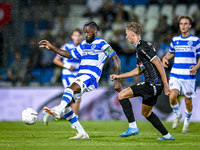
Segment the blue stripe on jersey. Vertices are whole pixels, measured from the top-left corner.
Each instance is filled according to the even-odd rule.
[[[76,57],[80,58],[81,56],[77,49],[74,49],[73,51]],[[72,51],[70,51],[70,54],[73,59]]]
[[[62,78],[67,78],[71,77],[75,78],[76,77],[72,74],[68,74],[70,75],[62,75]]]
[[[197,64],[186,64],[174,63],[173,66],[173,68],[180,69],[189,69],[191,67],[189,66],[195,65]]]
[[[196,75],[179,75],[174,73],[170,73],[170,77],[174,77],[180,79],[196,79]]]
[[[71,58],[73,59],[67,59],[67,62],[80,63],[80,60],[79,59],[75,59]]]
[[[101,75],[101,69],[99,69],[99,68],[95,66],[86,65],[82,66],[84,65],[80,65],[80,69],[79,67],[80,70],[85,69],[90,70],[94,72],[99,76]]]
[[[81,59],[87,59],[98,60],[98,55],[84,55],[86,56],[82,56]]]
[[[194,53],[192,52],[176,52],[175,55],[175,57],[195,57]]]
[[[184,41],[182,40],[177,40],[173,42],[173,45],[176,46],[184,46],[182,45],[188,46],[188,42],[189,40]],[[195,46],[194,42],[195,44],[195,41],[192,41],[192,45],[189,46]]]
[[[82,76],[83,75],[87,75],[91,77],[92,78],[85,81],[87,82],[84,82],[87,86],[94,85],[96,89],[98,86],[98,84],[95,77],[93,75],[85,73],[78,73],[76,77]]]

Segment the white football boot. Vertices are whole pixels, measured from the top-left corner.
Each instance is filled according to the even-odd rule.
[[[177,128],[182,117],[182,114],[179,115],[181,116],[176,117],[173,123],[172,128],[175,129]]]
[[[43,108],[45,112],[52,115],[56,121],[60,119],[60,113],[52,108],[46,107]]]
[[[189,125],[184,125],[182,129],[182,133],[187,133],[189,130]]]
[[[48,113],[43,110],[43,121],[45,126],[48,126],[48,122],[50,115]]]
[[[73,137],[68,138],[70,139],[89,139],[89,135],[87,134],[78,134],[77,132],[77,135]]]

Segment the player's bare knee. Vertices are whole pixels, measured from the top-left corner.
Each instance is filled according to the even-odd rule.
[[[125,98],[125,96],[124,92],[120,92],[118,95],[118,99],[121,100]]]
[[[190,105],[192,104],[192,100],[187,98],[185,100],[185,104],[189,106]]]
[[[173,105],[177,104],[177,97],[174,95],[170,95],[169,100],[170,98],[170,103]]]
[[[142,111],[142,115],[146,118],[149,116],[149,112],[146,111]]]

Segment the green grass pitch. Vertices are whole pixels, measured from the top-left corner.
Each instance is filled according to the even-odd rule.
[[[90,139],[82,140],[69,140],[68,138],[75,135],[78,132],[70,127],[70,123],[65,120],[61,120],[57,122],[53,121],[49,121],[49,126],[44,126],[42,122],[37,122],[33,125],[26,125],[21,122],[0,122],[0,150],[41,150],[78,150],[76,149],[85,150],[139,150],[192,150],[196,150],[200,149],[200,122],[191,122],[190,124],[189,133],[180,133],[184,122],[181,122],[179,126],[175,131],[171,127],[172,123],[167,122],[163,122],[165,126],[171,134],[175,137],[175,141],[156,141],[157,138],[161,137],[160,133],[148,122],[136,122],[140,130],[140,134],[139,135],[121,138],[119,134],[125,131],[128,127],[128,123],[125,121],[81,121],[81,123],[90,137]]]

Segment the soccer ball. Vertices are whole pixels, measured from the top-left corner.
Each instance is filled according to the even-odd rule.
[[[24,122],[26,124],[31,125],[35,123],[38,119],[38,115],[37,111],[32,108],[28,108],[24,110],[23,111],[21,116],[22,122]]]

